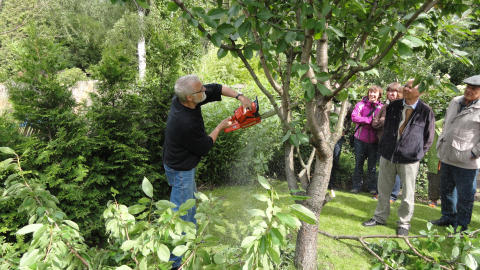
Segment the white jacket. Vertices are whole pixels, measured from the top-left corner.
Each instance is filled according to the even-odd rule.
[[[476,169],[480,168],[480,101],[478,101],[474,104],[458,113],[460,106],[460,102],[463,101],[463,96],[457,96],[450,103],[445,116],[443,131],[442,132],[438,139],[436,148],[439,159],[444,163],[466,169]],[[472,151],[477,157],[476,159],[472,159]]]

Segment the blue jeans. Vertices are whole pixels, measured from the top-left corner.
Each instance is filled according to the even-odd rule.
[[[401,187],[401,181],[399,175],[396,175],[395,183],[393,187],[392,194],[391,192],[390,198],[391,200],[396,201],[398,197],[399,192]]]
[[[462,229],[467,229],[470,222],[473,208],[474,198],[476,190],[476,177],[479,169],[466,169],[450,165],[442,162],[440,171],[441,177],[441,206],[442,218],[455,226],[462,226]]]
[[[186,171],[181,171],[175,170],[171,168],[166,165],[164,165],[168,183],[172,188],[170,199],[170,201],[176,204],[177,206],[173,211],[178,211],[179,206],[184,203],[189,199],[195,199],[194,194],[197,190],[196,189],[196,185],[194,177],[196,168]],[[194,206],[188,211],[187,215],[182,216],[182,219],[186,221],[192,222],[196,225],[195,213],[196,215],[196,207]]]
[[[366,143],[359,140],[356,137],[354,140],[355,160],[356,160],[354,173],[352,179],[353,189],[361,190],[362,184],[363,170],[363,166],[366,159],[368,159],[367,179],[367,187],[369,191],[377,191],[376,165],[377,159],[378,153],[377,155],[378,143]]]
[[[195,199],[194,194],[196,191],[196,185],[194,177],[195,175],[195,168],[187,171],[181,171],[175,170],[171,168],[164,164],[165,171],[167,178],[169,184],[172,188],[170,199],[171,202],[178,206],[172,210],[178,211],[179,206],[184,203],[189,199]],[[195,217],[196,211],[196,207],[194,206],[188,211],[187,215],[182,216],[181,218],[186,221],[192,222],[195,224],[197,224]],[[172,267],[178,267],[181,265],[182,257],[178,257],[171,254],[170,259],[173,263]]]

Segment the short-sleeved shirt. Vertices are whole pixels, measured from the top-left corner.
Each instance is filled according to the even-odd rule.
[[[206,100],[196,106],[194,110],[181,104],[177,96],[173,97],[168,118],[165,133],[165,139],[163,149],[163,162],[170,168],[181,171],[190,170],[196,167],[202,156],[206,155],[213,145],[213,139],[206,133],[202,114],[201,110],[201,106],[212,101],[220,101],[222,85],[218,84],[208,84],[203,86],[205,86]]]

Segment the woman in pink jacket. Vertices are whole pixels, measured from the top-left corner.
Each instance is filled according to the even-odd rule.
[[[376,166],[378,142],[376,131],[371,125],[374,115],[378,113],[383,105],[380,101],[383,91],[381,87],[373,85],[368,90],[368,96],[364,97],[361,101],[356,104],[351,117],[353,122],[356,124],[354,137],[354,146],[356,163],[354,173],[352,179],[352,193],[358,193],[362,188],[363,166],[366,158],[368,159],[367,184],[367,188],[372,195],[376,194],[377,185],[376,176]]]

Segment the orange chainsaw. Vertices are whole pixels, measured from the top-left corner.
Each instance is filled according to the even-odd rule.
[[[252,126],[261,122],[261,118],[259,112],[258,97],[251,103],[251,109],[244,108],[243,105],[239,107],[234,111],[234,115],[230,117],[231,125],[224,129],[225,134],[226,133],[242,128],[246,128]]]

